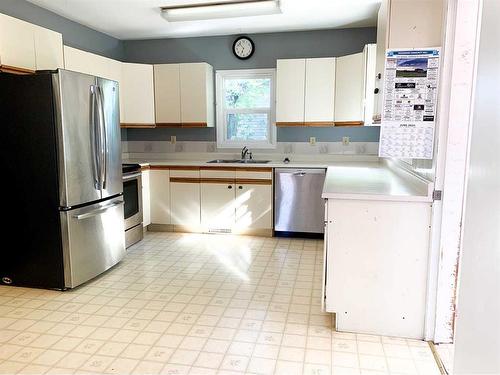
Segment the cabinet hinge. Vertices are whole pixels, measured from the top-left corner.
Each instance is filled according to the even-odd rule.
[[[432,197],[434,201],[441,200],[442,200],[442,191],[440,190],[434,190],[433,193]]]

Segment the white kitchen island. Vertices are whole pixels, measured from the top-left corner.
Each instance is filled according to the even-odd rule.
[[[325,239],[324,306],[326,311],[336,313],[337,331],[355,332],[422,339],[424,334],[429,241],[433,184],[389,162],[340,163],[328,168],[322,197],[326,199],[325,212],[326,217]]]

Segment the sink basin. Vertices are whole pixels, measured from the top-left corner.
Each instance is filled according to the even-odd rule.
[[[269,162],[269,160],[264,160],[248,159],[244,159],[246,160],[242,160],[238,161],[238,163],[253,164],[264,164]]]
[[[217,159],[209,161],[206,163],[238,163],[242,160],[238,159]]]
[[[233,163],[252,164],[258,164],[262,163],[262,164],[270,162],[268,161],[270,160],[266,160],[246,159],[216,159],[214,160],[209,161],[206,163]]]

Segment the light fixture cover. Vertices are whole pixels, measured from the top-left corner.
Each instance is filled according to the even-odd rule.
[[[186,6],[166,7],[161,7],[161,16],[170,22],[175,22],[199,20],[205,20],[223,18],[230,18],[241,17],[276,14],[281,13],[280,4],[278,0],[257,0],[253,1],[240,1],[224,3],[217,3]]]

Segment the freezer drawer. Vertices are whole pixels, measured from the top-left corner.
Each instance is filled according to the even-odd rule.
[[[324,202],[321,197],[325,176],[325,169],[302,169],[280,168],[275,170],[275,231],[280,232],[319,233],[324,233]]]
[[[125,256],[125,244],[124,225],[123,197],[114,198],[77,209],[61,212],[62,233],[65,283],[65,288],[73,288],[99,275],[119,262]]]

